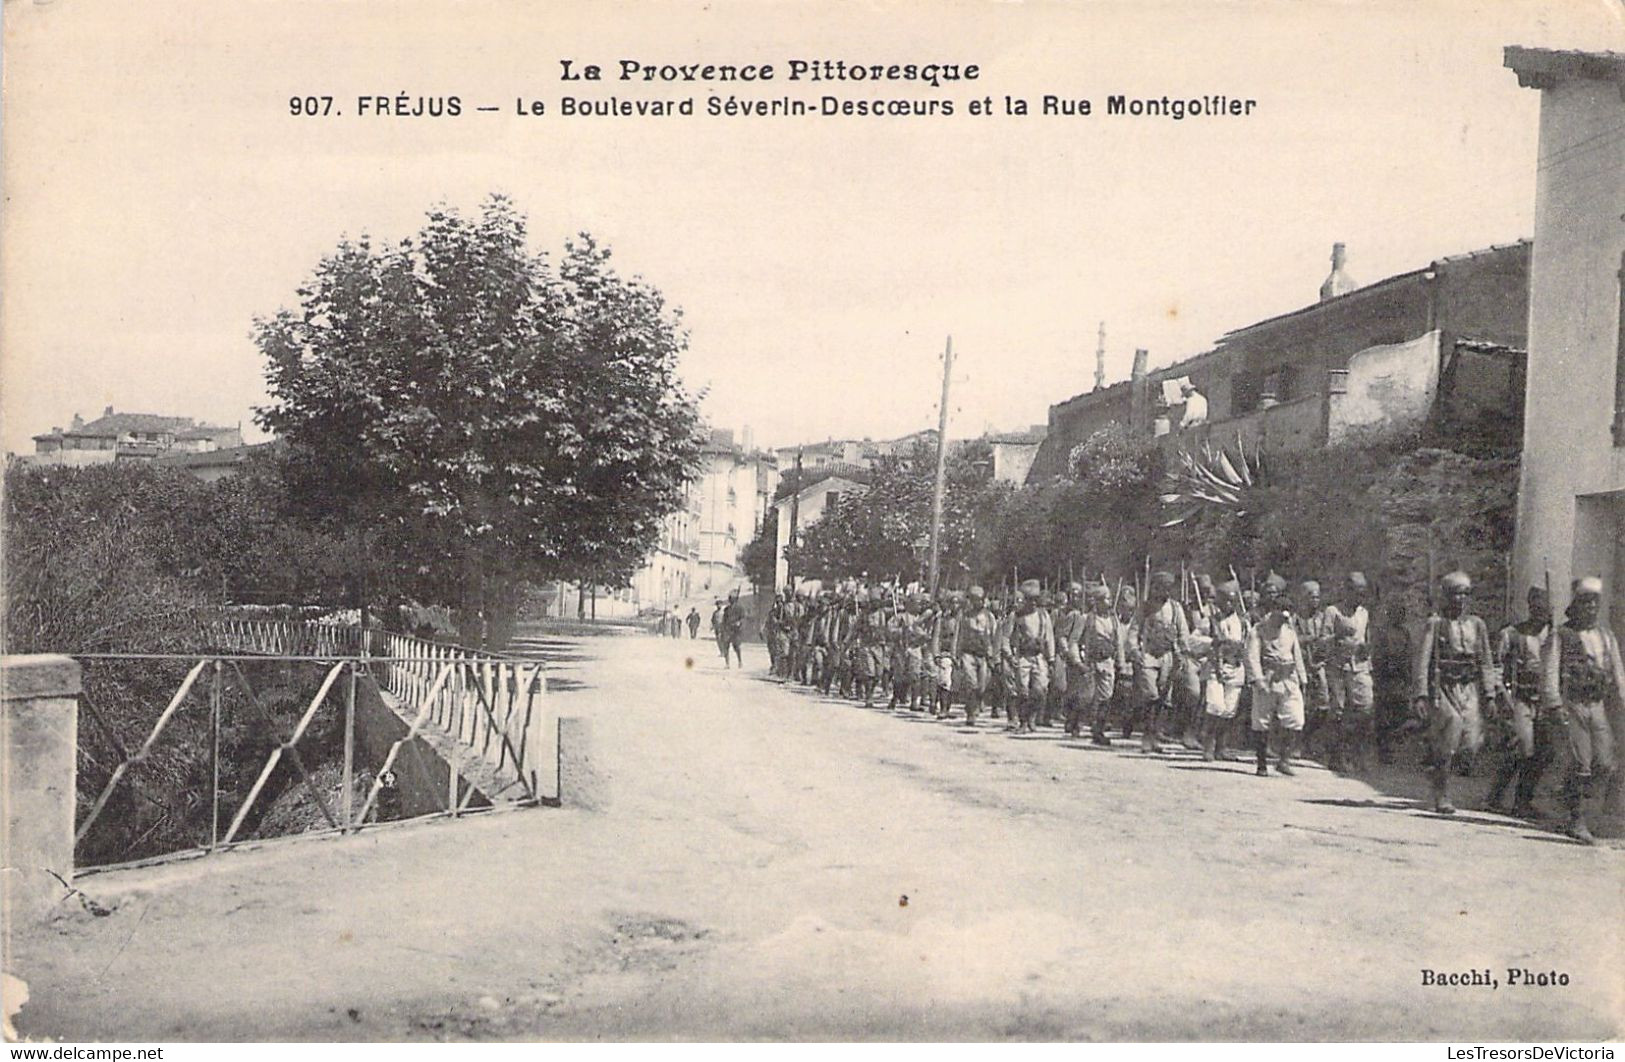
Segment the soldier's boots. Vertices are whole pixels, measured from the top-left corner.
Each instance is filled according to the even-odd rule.
[[[1295,771],[1292,765],[1292,758],[1299,740],[1300,732],[1291,730],[1283,730],[1281,736],[1281,743],[1279,755],[1276,767],[1278,773],[1288,776],[1295,776]]]
[[[1269,743],[1267,731],[1254,731],[1254,745],[1256,757],[1256,767],[1255,774],[1260,777],[1268,777],[1268,765]]]
[[[1450,767],[1448,762],[1434,767],[1430,779],[1435,808],[1437,814],[1450,815],[1456,813],[1456,808],[1449,799],[1448,790],[1450,774]]]
[[[1213,762],[1216,758],[1216,745],[1217,737],[1216,728],[1210,724],[1205,723],[1203,727],[1203,734],[1201,740],[1202,761]]]
[[[1505,801],[1507,791],[1512,788],[1515,779],[1520,780],[1516,790],[1521,794],[1523,788],[1520,772],[1527,773],[1528,762],[1524,759],[1508,756],[1500,764],[1486,799],[1486,810],[1504,814],[1508,813]]]

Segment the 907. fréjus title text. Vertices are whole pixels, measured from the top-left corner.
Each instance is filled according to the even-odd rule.
[[[523,117],[687,117],[701,114],[719,118],[864,116],[887,117],[952,117],[960,106],[969,116],[1024,116],[1091,117],[1096,111],[1094,99],[1046,94],[1031,102],[1026,97],[988,95],[963,101],[938,98],[846,98],[825,94],[812,99],[783,96],[768,98],[712,93],[699,103],[695,98],[642,98],[563,96],[552,102],[532,97],[515,97],[512,111],[496,105],[473,106],[475,112],[508,113]],[[1104,115],[1174,119],[1251,116],[1259,104],[1256,99],[1225,95],[1140,97],[1117,94],[1105,96]],[[470,110],[458,95],[428,96],[401,93],[395,96],[375,95],[357,96],[354,114],[366,117],[423,118],[456,118]],[[290,96],[288,103],[289,115],[311,117],[339,117],[344,113],[331,95]]]

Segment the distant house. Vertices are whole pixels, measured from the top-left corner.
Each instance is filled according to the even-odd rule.
[[[1526,240],[1435,260],[1424,267],[1358,287],[1344,271],[1341,244],[1334,250],[1332,275],[1322,284],[1320,302],[1228,332],[1211,350],[1156,370],[1147,369],[1147,351],[1137,351],[1130,380],[1074,396],[1050,407],[1049,432],[1034,461],[1031,479],[1065,475],[1071,449],[1110,424],[1122,424],[1135,435],[1167,438],[1167,444],[1187,447],[1207,439],[1232,443],[1238,435],[1252,445],[1275,450],[1312,449],[1358,435],[1417,429],[1423,426],[1490,433],[1515,446],[1521,430],[1531,246]],[[1179,430],[1183,409],[1176,389],[1163,385],[1187,377],[1208,402],[1207,422]]]
[[[819,471],[827,468],[846,467],[869,468],[881,457],[907,458],[921,444],[934,451],[937,438],[937,430],[928,428],[892,439],[829,440],[795,446],[781,447],[776,450],[780,470],[787,472],[794,468],[799,455],[803,471]]]
[[[192,418],[138,413],[118,413],[109,405],[100,418],[87,423],[76,413],[69,428],[53,427],[50,432],[34,436],[35,452],[19,459],[26,464],[80,466],[130,460],[150,460],[169,453],[201,454],[244,446],[240,428],[198,424]]]
[[[787,494],[776,502],[777,537],[775,552],[775,586],[783,588],[789,581],[789,570],[784,551],[790,542],[792,515],[793,511],[798,535],[808,526],[818,521],[829,508],[839,503],[842,498],[849,497],[868,488],[853,475],[826,471],[815,476],[793,493]]]
[[[993,464],[990,475],[993,480],[1019,485],[1025,482],[1047,431],[1041,424],[1022,432],[991,434],[984,437],[991,449]]]
[[[1617,135],[1625,126],[1625,54],[1508,47],[1503,58],[1523,86],[1540,91],[1539,135],[1535,185],[1535,237],[1528,311],[1529,361],[1526,428],[1523,441],[1514,566],[1518,586],[1541,585],[1549,571],[1559,608],[1567,602],[1570,577],[1592,573],[1604,577],[1604,613],[1618,634],[1625,638],[1625,224],[1625,139]]]

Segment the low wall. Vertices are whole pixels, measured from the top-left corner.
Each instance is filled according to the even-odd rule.
[[[450,798],[452,767],[424,737],[418,735],[406,743],[397,755],[392,768],[396,780],[391,796],[388,790],[380,792],[378,819],[408,818],[445,811]],[[386,700],[389,696],[369,677],[357,682],[355,725],[356,762],[382,765],[392,745],[408,735],[409,726]],[[470,784],[459,778],[457,793],[459,802],[467,794]],[[469,806],[484,806],[490,803],[481,794],[475,794]]]
[[[69,657],[54,655],[0,657],[0,758],[3,762],[3,815],[0,819],[0,850],[5,857],[0,894],[0,911],[7,921],[33,919],[45,915],[64,897],[73,878],[76,789],[78,699],[81,691],[80,665]]]

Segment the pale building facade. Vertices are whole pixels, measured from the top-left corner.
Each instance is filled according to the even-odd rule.
[[[1527,397],[1514,567],[1519,586],[1540,585],[1548,569],[1559,608],[1567,601],[1571,577],[1589,573],[1603,576],[1605,614],[1616,631],[1625,636],[1625,316],[1622,312],[1622,286],[1625,282],[1625,139],[1616,135],[1625,124],[1625,55],[1509,47],[1504,58],[1523,86],[1541,91],[1534,240],[1529,311]]]

